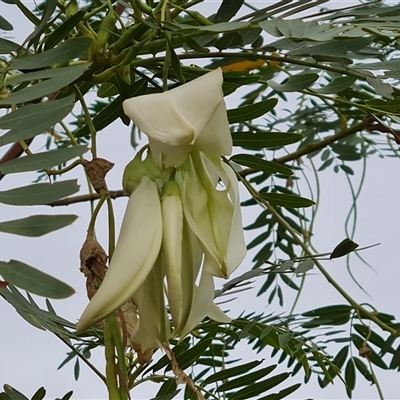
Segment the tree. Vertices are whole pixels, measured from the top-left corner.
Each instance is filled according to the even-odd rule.
[[[36,27],[22,43],[0,38],[2,91],[0,105],[6,112],[0,119],[0,128],[8,131],[0,137],[0,146],[10,145],[0,161],[1,179],[8,180],[13,188],[0,191],[0,203],[12,206],[49,206],[57,210],[54,214],[33,212],[27,218],[0,221],[0,232],[34,238],[71,225],[78,216],[64,213],[65,206],[83,202],[91,204],[87,238],[80,253],[89,299],[100,289],[108,264],[115,247],[114,207],[128,192],[144,230],[134,223],[137,240],[151,232],[160,244],[145,273],[140,264],[125,292],[120,286],[106,296],[80,327],[57,314],[49,299],[42,309],[29,293],[55,299],[70,297],[75,289],[29,265],[29,259],[0,262],[1,296],[31,325],[54,333],[71,351],[62,364],[76,359],[75,373],[79,375],[79,363],[88,365],[106,385],[111,399],[127,399],[129,391],[150,380],[160,383],[155,399],[187,398],[282,399],[315,379],[328,391],[332,381],[341,379],[350,398],[360,378],[373,383],[380,398],[384,396],[373,368],[400,370],[399,323],[393,315],[359,303],[328,271],[329,260],[347,256],[349,275],[359,285],[350,267],[350,256],[362,258],[355,236],[356,211],[366,165],[375,154],[398,157],[399,132],[392,126],[399,122],[397,21],[400,7],[377,2],[349,6],[342,9],[317,8],[322,2],[277,2],[260,9],[241,0],[218,2],[215,14],[198,11],[198,0],[105,2],[46,1],[31,11],[20,1],[6,0]],[[178,234],[206,260],[214,259],[213,274],[228,279],[215,293],[215,301],[226,310],[220,296],[237,293],[240,298],[253,281],[262,282],[257,296],[275,306],[275,298],[282,305],[290,289],[297,293],[287,312],[246,313],[229,322],[212,303],[212,277],[204,284],[186,266],[173,276],[185,277],[181,287],[168,273],[175,263],[168,258]],[[328,253],[320,254],[313,247],[313,227],[318,203],[318,187],[307,183],[331,168],[347,180],[354,198],[345,226],[347,237]],[[125,174],[123,189],[106,175],[113,166],[98,150],[103,136],[97,134],[117,120],[132,127],[130,140],[135,150],[141,140],[140,129],[150,137],[150,148],[141,148]],[[235,202],[235,182],[239,182],[249,195],[240,205],[258,210],[255,220],[245,222],[245,230],[257,232],[246,248],[256,250],[251,267],[243,273],[231,277],[229,267],[215,260],[240,247]],[[318,271],[342,297],[344,301],[297,314],[293,311],[300,296],[305,296],[304,283],[311,270]],[[181,126],[201,124],[201,135],[212,121],[215,136],[185,142],[177,153],[164,146],[164,130],[177,135],[176,142],[187,140],[186,131],[179,137]],[[163,226],[174,226],[174,220],[184,220],[181,230],[159,231],[160,216],[142,207],[150,198],[162,206]],[[218,140],[228,117],[235,155],[227,156]],[[219,80],[223,73],[223,94],[240,93],[241,102],[224,113]],[[90,352],[105,346],[106,375],[89,362]],[[108,239],[95,237],[103,205],[108,211]],[[33,184],[14,187],[13,174],[39,171]],[[83,167],[88,180],[85,189],[68,177],[75,169]],[[235,351],[239,343],[245,343],[253,354],[246,360],[237,360]],[[1,399],[20,399],[26,396],[6,385]],[[208,207],[210,229],[194,206],[200,202]],[[184,216],[175,214],[176,206],[162,203],[167,199],[183,203]],[[162,341],[157,335],[155,345],[149,335],[161,324],[165,330]],[[256,353],[271,349],[274,362],[259,360]],[[361,184],[356,189],[351,178],[362,163]],[[0,29],[12,32],[13,26],[1,16]],[[43,399],[46,391],[41,387],[31,399]],[[178,87],[180,95],[154,95],[166,91],[170,93]],[[34,143],[45,141],[45,151],[38,151]],[[153,312],[145,330],[145,310]],[[207,307],[201,309],[199,298],[207,297]],[[311,195],[299,195],[309,184]],[[214,113],[204,117],[208,105]],[[274,371],[277,362],[285,372]],[[216,237],[206,238],[207,228]],[[203,316],[192,317],[194,308]],[[129,252],[129,244],[117,254]],[[168,343],[171,321],[174,331]],[[125,284],[117,272],[118,285]],[[145,259],[151,253],[143,248]],[[304,158],[311,170],[304,168]]]

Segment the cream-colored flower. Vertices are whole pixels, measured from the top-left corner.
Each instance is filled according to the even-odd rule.
[[[127,167],[124,174],[124,189],[131,195],[119,238],[108,272],[101,286],[82,316],[77,328],[82,330],[100,320],[123,304],[128,299],[132,297],[139,310],[139,322],[132,335],[132,340],[141,344],[143,352],[148,348],[163,346],[167,342],[171,331],[167,317],[165,300],[167,299],[172,321],[174,336],[185,336],[206,316],[221,322],[228,322],[229,318],[214,303],[214,277],[227,278],[241,263],[246,253],[242,224],[237,179],[231,168],[221,161],[221,156],[231,154],[232,142],[222,90],[223,79],[221,70],[217,69],[177,88],[160,94],[150,94],[126,100],[123,104],[124,111],[149,138],[148,156],[142,161],[143,150]]]

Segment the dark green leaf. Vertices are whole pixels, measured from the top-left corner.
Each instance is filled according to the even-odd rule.
[[[12,400],[30,400],[20,392],[11,386],[7,384],[5,384],[4,387],[5,393],[10,396]]]
[[[46,41],[44,48],[45,50],[49,50],[59,43],[71,30],[75,28],[78,23],[82,20],[82,18],[85,14],[85,10],[80,10],[73,15],[64,22],[50,34]]]
[[[40,387],[35,393],[31,399],[32,400],[41,400],[45,397],[46,393],[46,389],[45,391],[44,387]]]
[[[276,105],[278,101],[275,97],[270,99],[264,100],[257,103],[246,106],[241,107],[234,109],[228,110],[228,118],[230,124],[249,121],[258,118],[262,116],[273,109]]]
[[[0,222],[0,232],[8,233],[31,237],[37,237],[62,228],[71,224],[76,220],[77,216],[75,215],[35,215],[26,218],[8,221],[4,222]]]
[[[163,396],[172,394],[176,392],[177,387],[177,383],[175,379],[167,379],[161,386],[159,390],[156,395],[156,399],[162,398]]]
[[[394,354],[389,366],[391,369],[395,369],[399,367],[400,367],[400,345],[399,345]]]
[[[46,183],[35,184],[8,190],[6,191],[0,191],[0,203],[12,205],[45,205],[75,193],[79,190],[79,187],[76,180],[67,180],[69,181],[57,182],[52,184]]]
[[[260,398],[257,400],[280,400],[288,396],[295,391],[302,385],[300,383],[291,386],[285,389],[283,389],[277,393],[271,394]]]
[[[260,193],[260,196],[269,202],[274,205],[280,206],[288,208],[294,208],[309,207],[315,205],[315,204],[312,200],[301,197],[293,194],[269,193]]]
[[[214,19],[214,23],[226,22],[236,15],[244,3],[244,0],[223,0],[221,5],[220,6]]]
[[[13,30],[13,26],[3,17],[0,14],[0,29],[3,30],[9,31]]]
[[[348,166],[344,164],[339,164],[339,167],[346,173],[350,175],[354,175],[354,173],[353,169]]]
[[[88,146],[76,146],[72,147],[58,149],[26,156],[11,160],[0,165],[0,170],[2,174],[15,173],[33,171],[50,168],[62,164],[71,159],[79,156],[88,151]]]
[[[362,360],[358,358],[353,356],[352,359],[354,362],[356,367],[359,371],[364,377],[366,379],[371,382],[373,382],[372,376],[368,368]]]
[[[350,391],[354,390],[356,382],[356,374],[354,362],[352,358],[350,358],[347,363],[345,371],[345,379],[347,386]]]
[[[78,381],[80,373],[80,369],[79,358],[77,357],[75,361],[74,368],[74,377],[75,381]]]
[[[35,55],[31,55],[17,58],[12,61],[11,68],[19,70],[43,68],[56,64],[61,64],[72,60],[78,57],[86,50],[87,50],[92,43],[92,39],[87,37],[79,37],[77,38],[69,39],[58,46],[54,48]]]
[[[252,155],[248,154],[239,154],[231,157],[230,160],[238,164],[246,166],[252,168],[256,170],[265,172],[270,174],[279,173],[285,175],[293,175],[293,171],[289,168],[285,166],[272,161],[268,161]]]
[[[351,240],[347,238],[346,238],[335,247],[330,256],[330,259],[337,258],[344,256],[354,251],[359,245]]]
[[[40,97],[48,95],[57,91],[70,84],[80,77],[90,64],[86,63],[84,64],[70,67],[54,69],[52,72],[57,73],[56,77],[45,80],[12,93],[7,98],[0,100],[0,104],[17,104],[31,101]]]
[[[176,30],[191,31],[201,31],[217,33],[232,32],[242,30],[246,30],[246,28],[250,28],[251,24],[248,22],[224,22],[211,25],[205,25],[201,26],[193,25],[179,24],[175,23],[172,25]],[[171,26],[171,23],[166,25]]]
[[[303,135],[295,133],[266,132],[260,132],[262,131],[254,133],[250,132],[240,132],[232,134],[233,141],[233,145],[252,149],[258,149],[280,147],[300,141],[303,137]]]
[[[328,314],[335,314],[333,315],[342,314],[349,314],[352,309],[353,308],[349,305],[335,305],[331,306],[321,307],[301,314],[303,315],[301,316],[312,317],[320,316],[322,317]]]
[[[319,75],[314,73],[308,73],[306,74],[300,74],[294,75],[288,78],[284,83],[280,84],[271,79],[267,81],[268,85],[273,89],[280,92],[294,92],[302,90],[307,88],[319,78]]]
[[[66,393],[62,398],[61,400],[68,400],[72,397],[73,393],[73,391],[69,391],[71,392]]]
[[[67,116],[72,110],[74,103],[74,96],[70,96],[59,100],[49,101],[37,104],[33,104],[18,108],[16,111],[7,114],[0,119],[0,128],[5,129],[11,129],[0,137],[0,146],[34,137],[39,134],[43,133]]]
[[[282,373],[278,375],[260,382],[255,383],[245,388],[240,390],[229,396],[228,400],[246,400],[250,398],[254,397],[266,392],[286,380],[291,375],[288,373]]]
[[[246,373],[257,366],[261,364],[264,360],[257,360],[238,366],[225,369],[214,374],[208,377],[203,383],[203,386],[214,382],[227,380],[228,379]]]
[[[255,383],[259,379],[264,377],[273,371],[278,365],[272,365],[267,367],[251,373],[249,373],[239,378],[234,379],[223,384],[217,388],[217,391],[226,391],[239,388],[239,387],[250,386]]]
[[[390,101],[386,101],[378,99],[374,99],[366,101],[367,107],[373,110],[379,110],[385,113],[389,112],[390,113],[396,113],[396,114],[400,113],[400,99],[396,97],[396,99]]]
[[[28,265],[16,260],[11,260],[8,262],[0,262],[0,273],[5,280],[13,285],[37,295],[52,298],[59,299],[68,297],[75,293],[73,288],[59,280]]]
[[[203,338],[194,346],[185,352],[177,356],[176,359],[180,368],[185,369],[192,365],[198,358],[202,356],[204,352],[209,346],[212,342],[214,338],[216,333],[208,333],[204,338]]]
[[[158,396],[150,400],[171,400],[177,396],[180,393],[181,389],[177,389],[179,390],[176,390],[172,393],[167,394],[160,397],[161,396]],[[189,385],[186,386],[189,387]]]

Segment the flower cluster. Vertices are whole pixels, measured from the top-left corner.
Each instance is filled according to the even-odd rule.
[[[123,181],[124,190],[130,195],[117,245],[106,276],[98,291],[85,310],[78,324],[78,330],[83,330],[104,318],[132,298],[138,309],[139,321],[132,335],[132,340],[141,345],[142,350],[164,346],[172,335],[184,337],[206,316],[221,322],[229,322],[229,318],[214,303],[214,277],[227,278],[240,264],[246,253],[242,224],[237,179],[231,168],[221,161],[221,156],[231,154],[232,142],[222,90],[222,71],[218,69],[170,91],[136,97],[125,101],[123,105],[125,113],[132,119],[138,128],[148,136],[149,143],[126,168]],[[173,328],[172,334],[166,306],[168,302]]]

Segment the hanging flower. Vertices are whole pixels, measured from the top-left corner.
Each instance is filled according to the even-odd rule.
[[[222,90],[222,72],[218,69],[170,91],[159,94],[144,95],[127,100],[123,103],[124,111],[149,138],[148,155],[143,159],[144,148],[125,169],[123,183],[124,189],[130,196],[117,245],[104,281],[84,312],[76,329],[83,330],[97,322],[132,298],[139,310],[139,322],[132,334],[132,340],[142,345],[142,351],[167,344],[171,332],[165,302],[167,297],[173,328],[173,336],[185,336],[206,316],[221,322],[228,322],[229,318],[214,304],[214,277],[228,277],[241,263],[246,253],[241,217],[237,178],[231,168],[221,161],[220,157],[232,153],[232,142]]]

